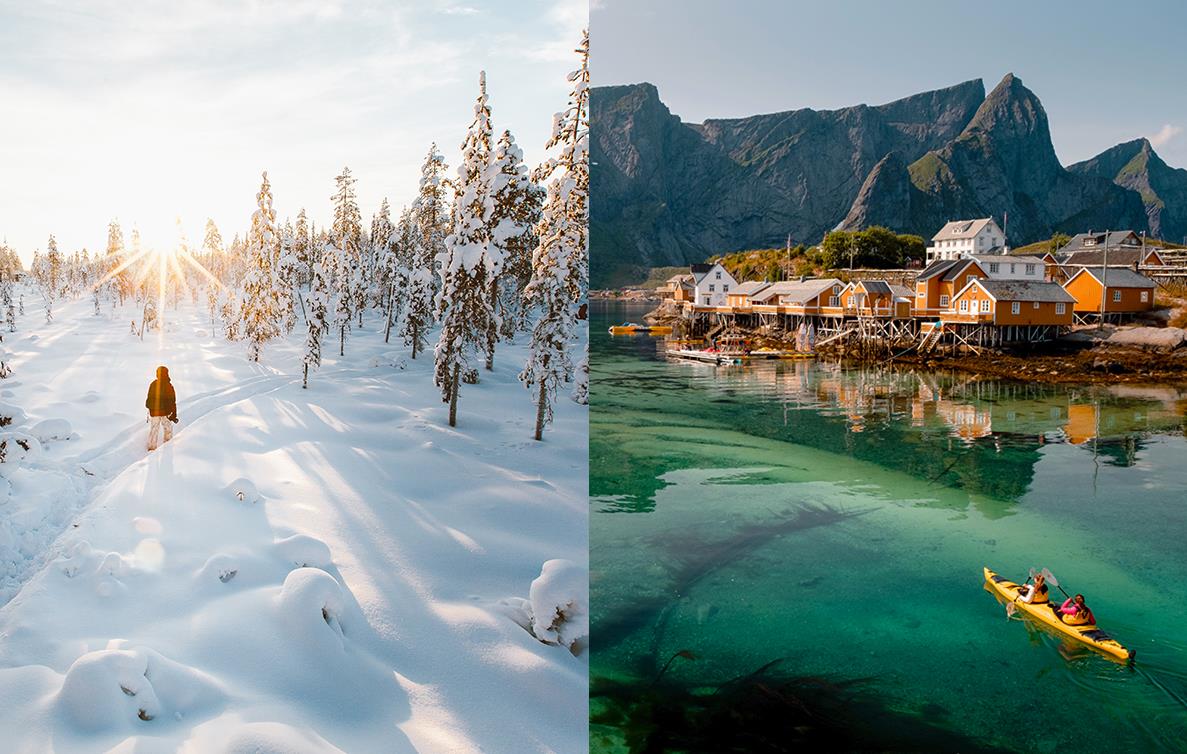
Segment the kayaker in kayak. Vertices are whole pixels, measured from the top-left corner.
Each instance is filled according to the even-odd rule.
[[[1069,598],[1063,603],[1059,609],[1061,620],[1068,625],[1082,625],[1095,624],[1095,619],[1093,614],[1086,604],[1082,594],[1076,594],[1073,598]]]
[[[1019,596],[1019,600],[1028,604],[1041,604],[1049,602],[1048,592],[1048,588],[1045,582],[1045,577],[1041,574],[1035,576],[1034,583],[1024,587],[1024,591],[1020,592]]]

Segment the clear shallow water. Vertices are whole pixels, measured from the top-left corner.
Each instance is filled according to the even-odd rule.
[[[667,362],[649,337],[610,338],[607,325],[639,317],[643,309],[601,304],[592,309],[591,468],[591,584],[594,627],[591,676],[647,684],[671,654],[689,648],[698,659],[673,663],[668,677],[709,687],[783,656],[789,671],[841,680],[867,678],[866,688],[895,711],[921,716],[992,747],[1045,752],[1091,740],[1093,751],[1187,750],[1187,391],[1172,387],[1052,386],[976,381],[962,375],[852,368],[809,362],[770,362],[744,368]],[[1102,626],[1139,654],[1135,671],[1006,617],[1003,607],[983,589],[983,565],[1017,579],[1031,566],[1048,566],[1068,590],[1085,592]],[[616,740],[614,731],[595,725],[594,751]]]

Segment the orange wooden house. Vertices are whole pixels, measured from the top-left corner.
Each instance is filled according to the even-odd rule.
[[[882,280],[863,280],[850,283],[839,294],[840,303],[846,314],[861,316],[902,319],[910,317],[912,313],[912,295],[910,289],[890,284]]]
[[[1032,326],[1069,326],[1073,323],[1075,298],[1055,282],[973,279],[951,300],[951,307],[940,314],[941,321],[948,323]]]
[[[727,305],[736,310],[750,310],[752,303],[752,296],[770,287],[771,283],[763,281],[747,281],[740,283],[726,294]]]
[[[1103,313],[1108,314],[1133,313],[1147,311],[1153,308],[1155,284],[1150,278],[1126,268],[1085,268],[1080,269],[1063,286],[1075,299],[1075,311],[1082,314],[1101,313],[1103,296]]]
[[[934,262],[922,271],[915,281],[915,300],[913,308],[915,315],[938,315],[943,311],[948,310],[956,294],[965,288],[970,280],[987,278],[986,272],[975,260],[967,258],[952,260],[945,260]]]

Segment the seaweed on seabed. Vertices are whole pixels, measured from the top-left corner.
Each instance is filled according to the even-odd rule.
[[[639,598],[595,620],[591,636],[597,651],[603,651],[620,643],[642,626],[649,624],[654,625],[652,651],[648,656],[636,658],[641,666],[653,666],[673,607],[700,582],[772,541],[787,534],[842,522],[869,512],[875,508],[849,509],[821,504],[808,504],[787,509],[774,518],[741,526],[727,536],[714,539],[692,529],[669,531],[651,538],[649,544],[664,551],[674,566],[670,573],[671,585],[666,593]]]
[[[929,717],[892,710],[865,689],[868,679],[834,680],[811,676],[794,676],[778,669],[783,660],[776,659],[745,675],[715,685],[698,681],[693,685],[670,681],[662,671],[651,682],[625,682],[591,678],[591,725],[615,728],[631,754],[657,754],[661,752],[754,752],[758,754],[793,751],[866,752],[997,752],[973,739],[945,728]],[[683,649],[671,658],[665,668],[678,658],[696,660],[696,656]],[[933,717],[942,717],[934,707],[926,713]]]

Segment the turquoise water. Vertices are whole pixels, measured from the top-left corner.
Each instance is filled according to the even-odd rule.
[[[602,303],[591,312],[591,522],[592,678],[649,689],[667,658],[684,649],[696,659],[673,661],[664,679],[709,688],[782,657],[785,670],[839,680],[862,679],[865,691],[903,719],[925,720],[991,748],[1050,752],[1067,745],[1090,751],[1187,750],[1187,386],[1050,386],[981,381],[960,374],[857,368],[812,362],[767,362],[742,368],[666,361],[652,338],[607,336],[607,325],[640,317],[642,309]],[[1067,590],[1084,592],[1101,626],[1139,654],[1132,669],[1013,619],[983,587],[983,565],[1020,580],[1029,567],[1048,567]],[[601,715],[597,692],[591,700],[594,751],[627,750],[619,731]]]

